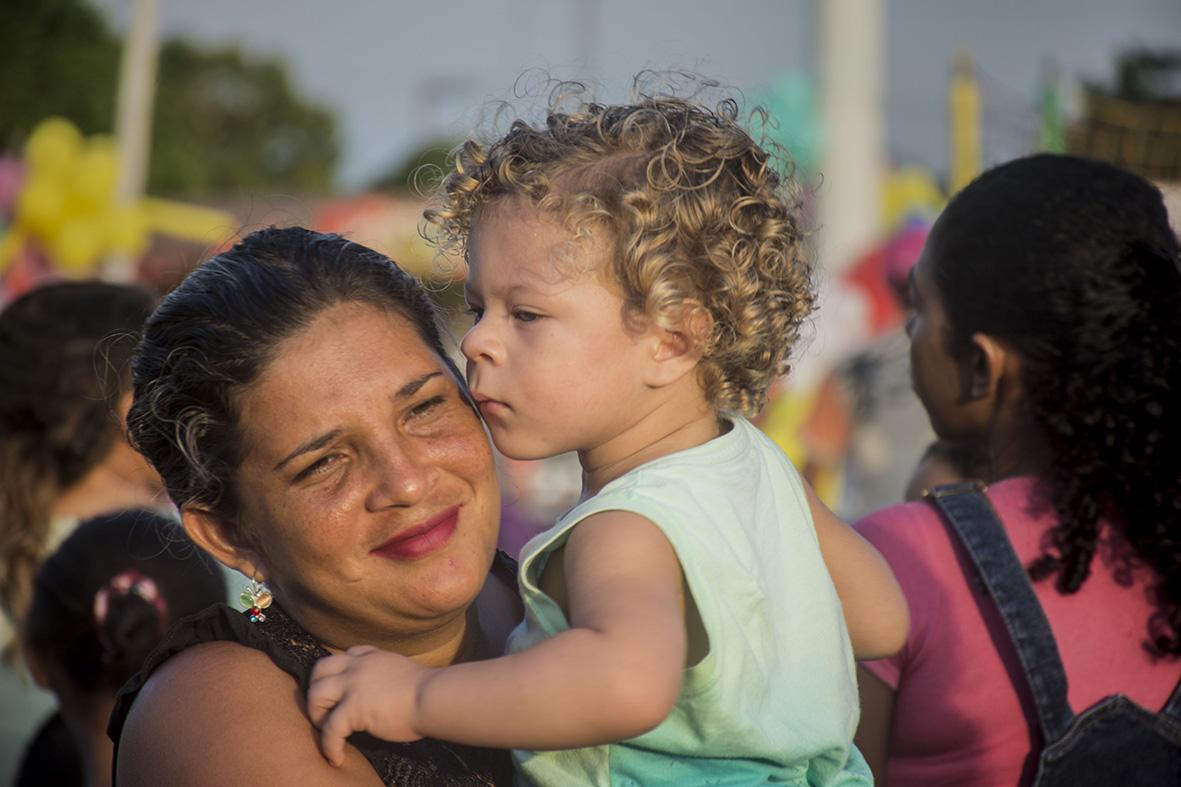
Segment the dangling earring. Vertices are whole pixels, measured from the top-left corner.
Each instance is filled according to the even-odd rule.
[[[263,611],[271,606],[273,599],[272,593],[263,585],[257,582],[252,574],[250,584],[242,593],[239,598],[242,605],[248,607],[246,613],[252,623],[261,623],[266,621],[267,617]]]

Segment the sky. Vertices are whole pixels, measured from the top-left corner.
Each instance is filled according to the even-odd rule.
[[[358,189],[395,166],[419,146],[438,137],[459,137],[474,129],[493,102],[509,98],[521,78],[540,69],[558,78],[578,78],[599,86],[597,94],[608,101],[624,98],[635,73],[646,68],[692,70],[753,97],[784,73],[816,76],[818,0],[453,0],[416,3],[374,0],[158,0],[162,35],[184,35],[208,45],[238,45],[254,55],[284,58],[305,95],[336,110],[343,140],[339,184],[344,190]],[[1104,82],[1111,78],[1115,54],[1127,46],[1177,47],[1181,39],[1181,1],[1164,0],[883,0],[884,105],[888,154],[895,164],[921,164],[942,175],[947,167],[946,90],[953,53],[961,46],[972,52],[982,79],[984,163],[996,163],[1028,151],[1036,123],[1033,112],[1043,64],[1054,62],[1064,78],[1067,109],[1076,108],[1075,89],[1082,79]],[[132,0],[93,0],[117,30],[125,30]]]

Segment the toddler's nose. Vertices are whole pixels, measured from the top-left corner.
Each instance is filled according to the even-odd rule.
[[[474,324],[464,337],[460,345],[461,351],[470,364],[484,362],[496,364],[503,360],[503,349],[493,335],[486,322],[482,321]]]

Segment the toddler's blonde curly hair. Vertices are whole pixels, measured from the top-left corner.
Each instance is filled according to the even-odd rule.
[[[567,110],[562,99],[552,99],[543,127],[516,120],[505,136],[486,146],[470,139],[453,152],[453,169],[443,179],[438,206],[425,211],[426,220],[435,227],[434,240],[447,250],[465,256],[468,235],[481,210],[507,198],[525,198],[560,222],[577,238],[601,229],[614,241],[609,278],[618,286],[630,314],[651,320],[667,329],[686,332],[700,356],[698,379],[707,400],[714,408],[752,415],[763,408],[771,384],[788,369],[788,356],[816,299],[811,272],[804,255],[797,186],[740,124],[738,104],[730,98],[712,109],[682,98],[647,95],[626,106],[582,102]],[[704,307],[713,326],[700,334],[687,330],[689,316]]]

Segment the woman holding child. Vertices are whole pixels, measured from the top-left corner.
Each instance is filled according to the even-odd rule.
[[[338,238],[292,229],[262,231],[197,269],[149,319],[136,368],[136,397],[129,422],[136,443],[159,469],[193,539],[218,559],[269,586],[252,588],[250,616],[218,607],[174,634],[127,690],[112,722],[119,784],[172,783],[508,784],[512,778],[507,751],[518,731],[554,715],[538,706],[536,685],[479,679],[469,699],[471,719],[490,719],[478,735],[393,735],[394,744],[341,729],[323,758],[304,698],[315,661],[331,653],[348,660],[376,652],[427,672],[497,656],[521,614],[513,577],[495,551],[498,502],[490,448],[475,405],[500,441],[505,423],[522,414],[552,423],[528,393],[578,399],[577,377],[560,377],[562,356],[530,370],[522,353],[513,376],[474,365],[483,386],[498,380],[497,400],[484,387],[474,403],[443,350],[435,318],[421,287],[380,255]],[[713,401],[753,412],[786,353],[781,346],[738,386],[723,372],[698,376],[698,362],[728,339],[710,339],[714,327],[751,316],[742,299],[759,297],[758,275],[786,275],[793,283],[770,327],[795,325],[811,305],[792,212],[762,153],[728,116],[675,100],[649,99],[627,107],[587,106],[579,116],[552,114],[548,129],[566,121],[583,124],[584,176],[608,160],[620,167],[588,180],[539,165],[525,187],[500,195],[502,211],[473,241],[498,260],[477,269],[468,290],[479,321],[463,352],[492,362],[508,335],[487,335],[493,324],[538,328],[541,342],[560,339],[539,309],[503,308],[503,299],[532,286],[560,299],[565,280],[547,274],[542,263],[561,260],[566,274],[593,279],[602,309],[583,315],[601,329],[602,368],[579,368],[580,375],[608,374],[637,407],[612,409],[597,399],[568,414],[579,456],[608,457],[585,468],[603,486],[632,466],[716,444],[740,461],[743,445],[756,445],[784,487],[763,501],[791,504],[781,519],[757,518],[746,532],[732,532],[729,573],[747,583],[735,594],[699,583],[709,565],[697,555],[682,569],[680,539],[648,524],[614,521],[583,531],[612,535],[589,552],[567,547],[563,574],[525,575],[535,604],[553,598],[548,625],[558,625],[571,609],[571,631],[626,610],[625,656],[638,644],[656,651],[666,708],[633,715],[644,700],[556,708],[565,725],[552,740],[610,743],[664,727],[683,735],[686,717],[672,703],[707,695],[716,719],[743,708],[808,734],[770,743],[791,761],[759,762],[743,737],[700,739],[697,749],[659,752],[660,767],[644,783],[691,783],[704,770],[733,783],[761,783],[772,770],[823,783],[864,783],[866,773],[850,739],[857,715],[851,657],[890,654],[901,639],[906,613],[881,557],[819,503],[781,456],[768,451],[739,416],[715,412]],[[711,201],[724,192],[694,234],[653,225],[645,257],[652,269],[670,265],[704,287],[727,249],[757,263],[724,279],[738,288],[733,314],[700,313],[700,290],[648,292],[653,302],[627,301],[579,256],[582,240],[604,238],[594,199],[604,197],[619,216],[660,216],[655,202]],[[652,403],[687,403],[688,427],[604,442],[601,428],[573,423],[575,417],[653,424]],[[663,191],[649,187],[664,152],[695,134],[701,183]],[[761,593],[783,596],[784,576],[807,587],[810,606],[781,611],[809,632],[795,640]],[[762,679],[789,680],[818,702],[816,720],[789,703],[757,702]],[[766,546],[783,538],[799,546],[789,573]],[[581,205],[585,233],[564,224],[554,205]],[[538,131],[537,147],[556,165],[567,151]],[[772,633],[752,649],[737,627],[745,621]],[[723,648],[750,667],[742,674],[718,672]],[[532,444],[505,442],[512,454],[548,453],[557,443]],[[656,621],[668,637],[634,637],[636,620]],[[729,233],[735,245],[698,245],[710,233]],[[504,243],[527,246],[516,273]],[[536,663],[562,674],[541,642]],[[621,539],[652,554],[601,548]],[[809,661],[816,667],[782,676],[773,670]],[[610,784],[614,774],[596,769],[583,781]],[[587,730],[588,709],[614,725]],[[595,245],[608,266],[621,247]],[[737,518],[754,497],[735,494]],[[610,368],[625,353],[627,374]],[[570,352],[587,352],[574,332]],[[567,668],[570,683],[590,678]],[[465,157],[453,182],[464,183]],[[653,135],[634,133],[645,121]]]

